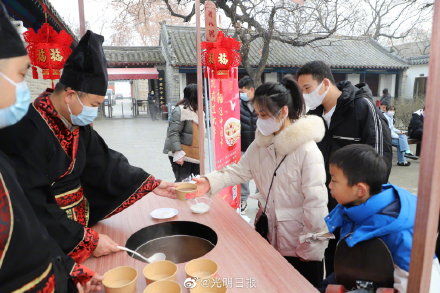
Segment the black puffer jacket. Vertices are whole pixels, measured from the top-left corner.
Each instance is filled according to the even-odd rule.
[[[256,126],[257,117],[254,110],[251,112],[246,102],[240,99],[240,109],[241,131],[241,148],[242,152],[246,151],[255,138]]]
[[[363,83],[354,86],[348,81],[344,81],[337,84],[342,93],[337,102],[336,108],[331,120],[329,129],[326,123],[326,133],[324,138],[318,145],[323,155],[325,162],[327,174],[327,185],[330,181],[328,161],[332,153],[344,146],[357,143],[370,145],[376,149],[384,158],[389,167],[390,173],[392,162],[392,156],[391,135],[386,118],[384,116],[373,103],[371,91],[367,85]],[[308,112],[317,116],[322,116],[323,110],[323,105],[316,109]],[[336,204],[336,201],[330,197],[329,200],[329,207],[330,211]]]
[[[412,117],[410,123],[408,127],[408,134],[410,138],[417,139],[421,140],[423,135],[424,117],[422,108],[412,114]]]

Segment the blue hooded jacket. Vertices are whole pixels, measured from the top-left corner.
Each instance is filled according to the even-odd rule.
[[[340,227],[341,239],[345,239],[348,246],[352,247],[360,242],[377,237],[382,239],[388,247],[392,255],[395,265],[406,271],[409,271],[410,260],[417,202],[417,197],[409,192],[397,186],[386,184],[383,187],[381,192],[371,197],[365,202],[357,206],[348,207],[338,204],[325,219],[330,232],[333,232]]]

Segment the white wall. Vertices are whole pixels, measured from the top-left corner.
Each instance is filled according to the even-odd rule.
[[[277,72],[273,72],[269,73],[265,73],[265,82],[278,82],[278,77]]]
[[[402,97],[406,98],[411,99],[413,98],[414,84],[415,78],[421,76],[422,73],[424,76],[428,76],[429,72],[429,64],[424,64],[422,65],[413,65],[410,67],[403,73],[404,77],[404,81],[402,87]]]
[[[347,80],[351,82],[354,85],[358,84],[360,81],[360,74],[347,74]]]
[[[382,94],[383,89],[387,88],[388,89],[390,94],[393,98],[395,97],[396,79],[396,74],[380,74],[379,76],[379,80],[378,95],[381,96]]]
[[[180,99],[183,99],[184,96],[183,95],[184,88],[186,87],[186,73],[179,73],[179,84],[180,82],[179,89],[179,95]]]

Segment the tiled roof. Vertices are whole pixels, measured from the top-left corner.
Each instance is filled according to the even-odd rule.
[[[108,63],[109,67],[128,66],[135,66],[156,65],[165,64],[165,60],[163,56],[161,47],[131,47],[109,46],[104,46],[104,50]]]
[[[407,60],[410,64],[415,65],[428,64],[429,62],[430,45],[430,41],[417,41],[419,42],[414,42],[397,45],[390,48],[391,52],[393,52],[398,55]]]
[[[354,68],[385,69],[403,69],[408,67],[406,61],[389,52],[375,41],[369,38],[363,37],[350,38],[337,36],[325,40],[314,42],[312,46],[296,47],[277,41],[272,41],[267,67],[299,67],[310,61],[317,60],[321,60],[326,61],[332,68]],[[172,65],[179,66],[194,66],[196,63],[196,43],[195,28],[191,27],[170,26],[165,25],[166,33],[169,38]],[[249,57],[252,65],[257,65],[260,57],[260,54],[263,43],[261,39],[256,39],[251,45]]]
[[[55,24],[60,30],[63,29],[65,30],[73,37],[75,42],[79,41],[78,40],[77,37],[73,32],[71,29],[64,20],[55,9],[51,3],[47,0],[43,0],[43,1],[47,6],[48,10],[52,12],[52,13],[56,19]],[[39,6],[43,12],[43,7],[42,7],[40,2],[35,0],[33,0],[35,4]]]
[[[421,55],[423,56],[418,56],[409,58],[407,59],[410,64],[413,65],[419,65],[428,64],[429,62],[430,56],[428,55]]]

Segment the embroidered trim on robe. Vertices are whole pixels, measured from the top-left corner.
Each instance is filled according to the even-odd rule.
[[[11,239],[14,226],[13,211],[10,199],[9,198],[9,194],[4,183],[2,175],[0,173],[0,268],[6,255]]]
[[[84,284],[85,283],[89,281],[95,274],[92,270],[85,266],[76,263],[71,272],[70,275],[72,278],[75,284],[80,283]]]
[[[41,284],[45,284],[43,288],[37,291],[37,292],[42,293],[51,293],[55,291],[55,275],[53,274],[53,270],[52,263],[50,263],[46,269],[41,275],[25,285],[18,289],[13,291],[12,293],[20,293],[24,292],[29,291],[34,288]]]
[[[66,127],[64,123],[59,116],[49,97],[54,91],[50,89],[48,89],[40,95],[32,104],[37,111],[46,123],[57,139],[65,153],[71,158],[71,162],[68,168],[65,173],[61,175],[58,179],[60,179],[71,173],[74,168],[78,149],[79,139],[79,128],[75,128],[75,129],[71,131]]]
[[[156,180],[154,176],[150,175],[133,194],[126,200],[117,208],[108,215],[105,218],[105,219],[110,217],[122,211],[132,205],[137,201],[144,197],[147,194],[153,191],[156,187],[160,185],[161,181],[162,180]]]
[[[98,244],[99,238],[99,234],[91,228],[86,228],[85,226],[84,230],[84,234],[83,238],[74,249],[70,252],[68,254],[75,262],[80,263],[84,262],[87,259],[91,256],[93,252],[96,248]]]
[[[59,207],[65,211],[69,219],[73,220],[79,223],[85,227],[89,226],[88,225],[90,213],[88,201],[84,195],[83,187],[78,188],[55,196],[55,200]]]

